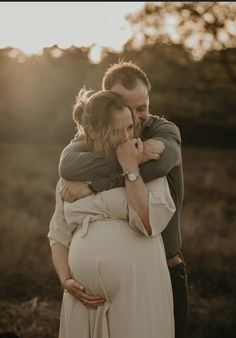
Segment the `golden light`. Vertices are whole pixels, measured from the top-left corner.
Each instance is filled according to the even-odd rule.
[[[21,49],[26,56],[31,56],[36,54],[37,55],[41,55],[43,52],[42,48],[41,48],[36,45],[30,44],[26,44],[22,46],[21,45]]]
[[[94,64],[95,62],[95,64],[100,62],[102,57],[102,48],[100,47],[101,46],[95,45],[90,48],[89,55],[88,55],[90,59]]]
[[[3,3],[0,2],[0,31],[5,33],[1,35],[0,48],[4,48],[8,46],[22,50],[28,56],[42,53],[43,48],[58,45],[59,48],[66,49],[72,46],[81,47],[97,46],[91,49],[90,56],[93,62],[97,63],[101,55],[101,47],[109,48],[118,51],[125,44],[132,34],[131,29],[125,19],[126,14],[140,10],[146,2],[80,2],[60,2],[56,3],[50,2],[23,2],[19,3],[15,2]]]

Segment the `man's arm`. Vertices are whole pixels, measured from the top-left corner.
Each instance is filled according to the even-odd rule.
[[[98,192],[122,186],[124,186],[124,180],[121,174],[122,170],[115,156],[110,159],[105,158],[101,153],[85,152],[85,143],[80,141],[75,141],[66,147],[62,153],[59,168],[60,174],[65,180],[74,181],[90,181],[92,190]],[[148,143],[151,139],[164,142],[165,148],[162,154],[162,148],[160,151],[161,155],[157,157],[153,156],[153,158],[159,158],[156,160],[151,160],[140,165],[140,169],[144,182],[148,182],[156,178],[164,176],[168,174],[170,170],[181,163],[181,139],[178,127],[172,123],[163,119],[151,117],[153,120],[151,125],[145,133],[144,138],[144,150],[145,148],[145,143]]]
[[[154,119],[154,120],[151,126],[144,136],[145,138],[158,140],[163,142],[165,146],[165,149],[158,160],[152,160],[142,164],[140,167],[141,174],[143,178],[144,182],[148,182],[156,178],[166,176],[172,169],[180,164],[182,160],[181,151],[181,136],[178,127],[174,124],[164,119]]]
[[[109,175],[118,171],[119,165],[114,155],[109,159],[105,157],[102,153],[94,152],[88,152],[85,145],[84,141],[78,139],[69,144],[63,151],[60,158],[59,168],[59,172],[62,178],[68,181],[89,181],[97,177],[105,177]]]

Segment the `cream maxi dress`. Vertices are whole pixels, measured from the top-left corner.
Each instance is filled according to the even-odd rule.
[[[74,202],[64,204],[65,218],[70,230],[71,240],[69,251],[69,263],[73,277],[82,283],[89,293],[102,296],[106,299],[104,306],[100,306],[95,310],[91,310],[68,293],[64,293],[61,311],[59,338],[174,338],[174,328],[173,305],[171,282],[167,265],[161,233],[168,223],[174,213],[175,209],[166,178],[162,177],[147,184],[149,192],[149,208],[150,222],[152,226],[152,237],[148,236],[140,218],[137,213],[127,202],[125,188],[118,188],[92,195]],[[63,243],[63,233],[66,237],[66,230],[60,229],[55,223],[50,226],[49,239]]]

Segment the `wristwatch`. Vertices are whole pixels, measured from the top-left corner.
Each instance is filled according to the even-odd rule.
[[[131,182],[133,182],[137,181],[140,175],[140,172],[138,168],[137,170],[133,171],[126,171],[122,174],[125,178],[126,179]]]

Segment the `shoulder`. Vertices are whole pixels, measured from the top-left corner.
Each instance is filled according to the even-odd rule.
[[[150,115],[146,125],[144,129],[144,134],[145,134],[149,137],[151,137],[150,133],[151,134],[157,134],[155,133],[162,134],[172,134],[180,138],[180,131],[177,125],[174,123],[162,117],[155,115]]]
[[[82,138],[75,137],[63,150],[62,153],[62,157],[64,157],[68,154],[75,152],[79,152],[86,151],[86,144],[84,139]]]
[[[151,113],[147,122],[147,127],[151,128],[156,127],[174,129],[179,129],[176,124],[170,121],[163,117],[161,117],[157,115],[151,115]]]

